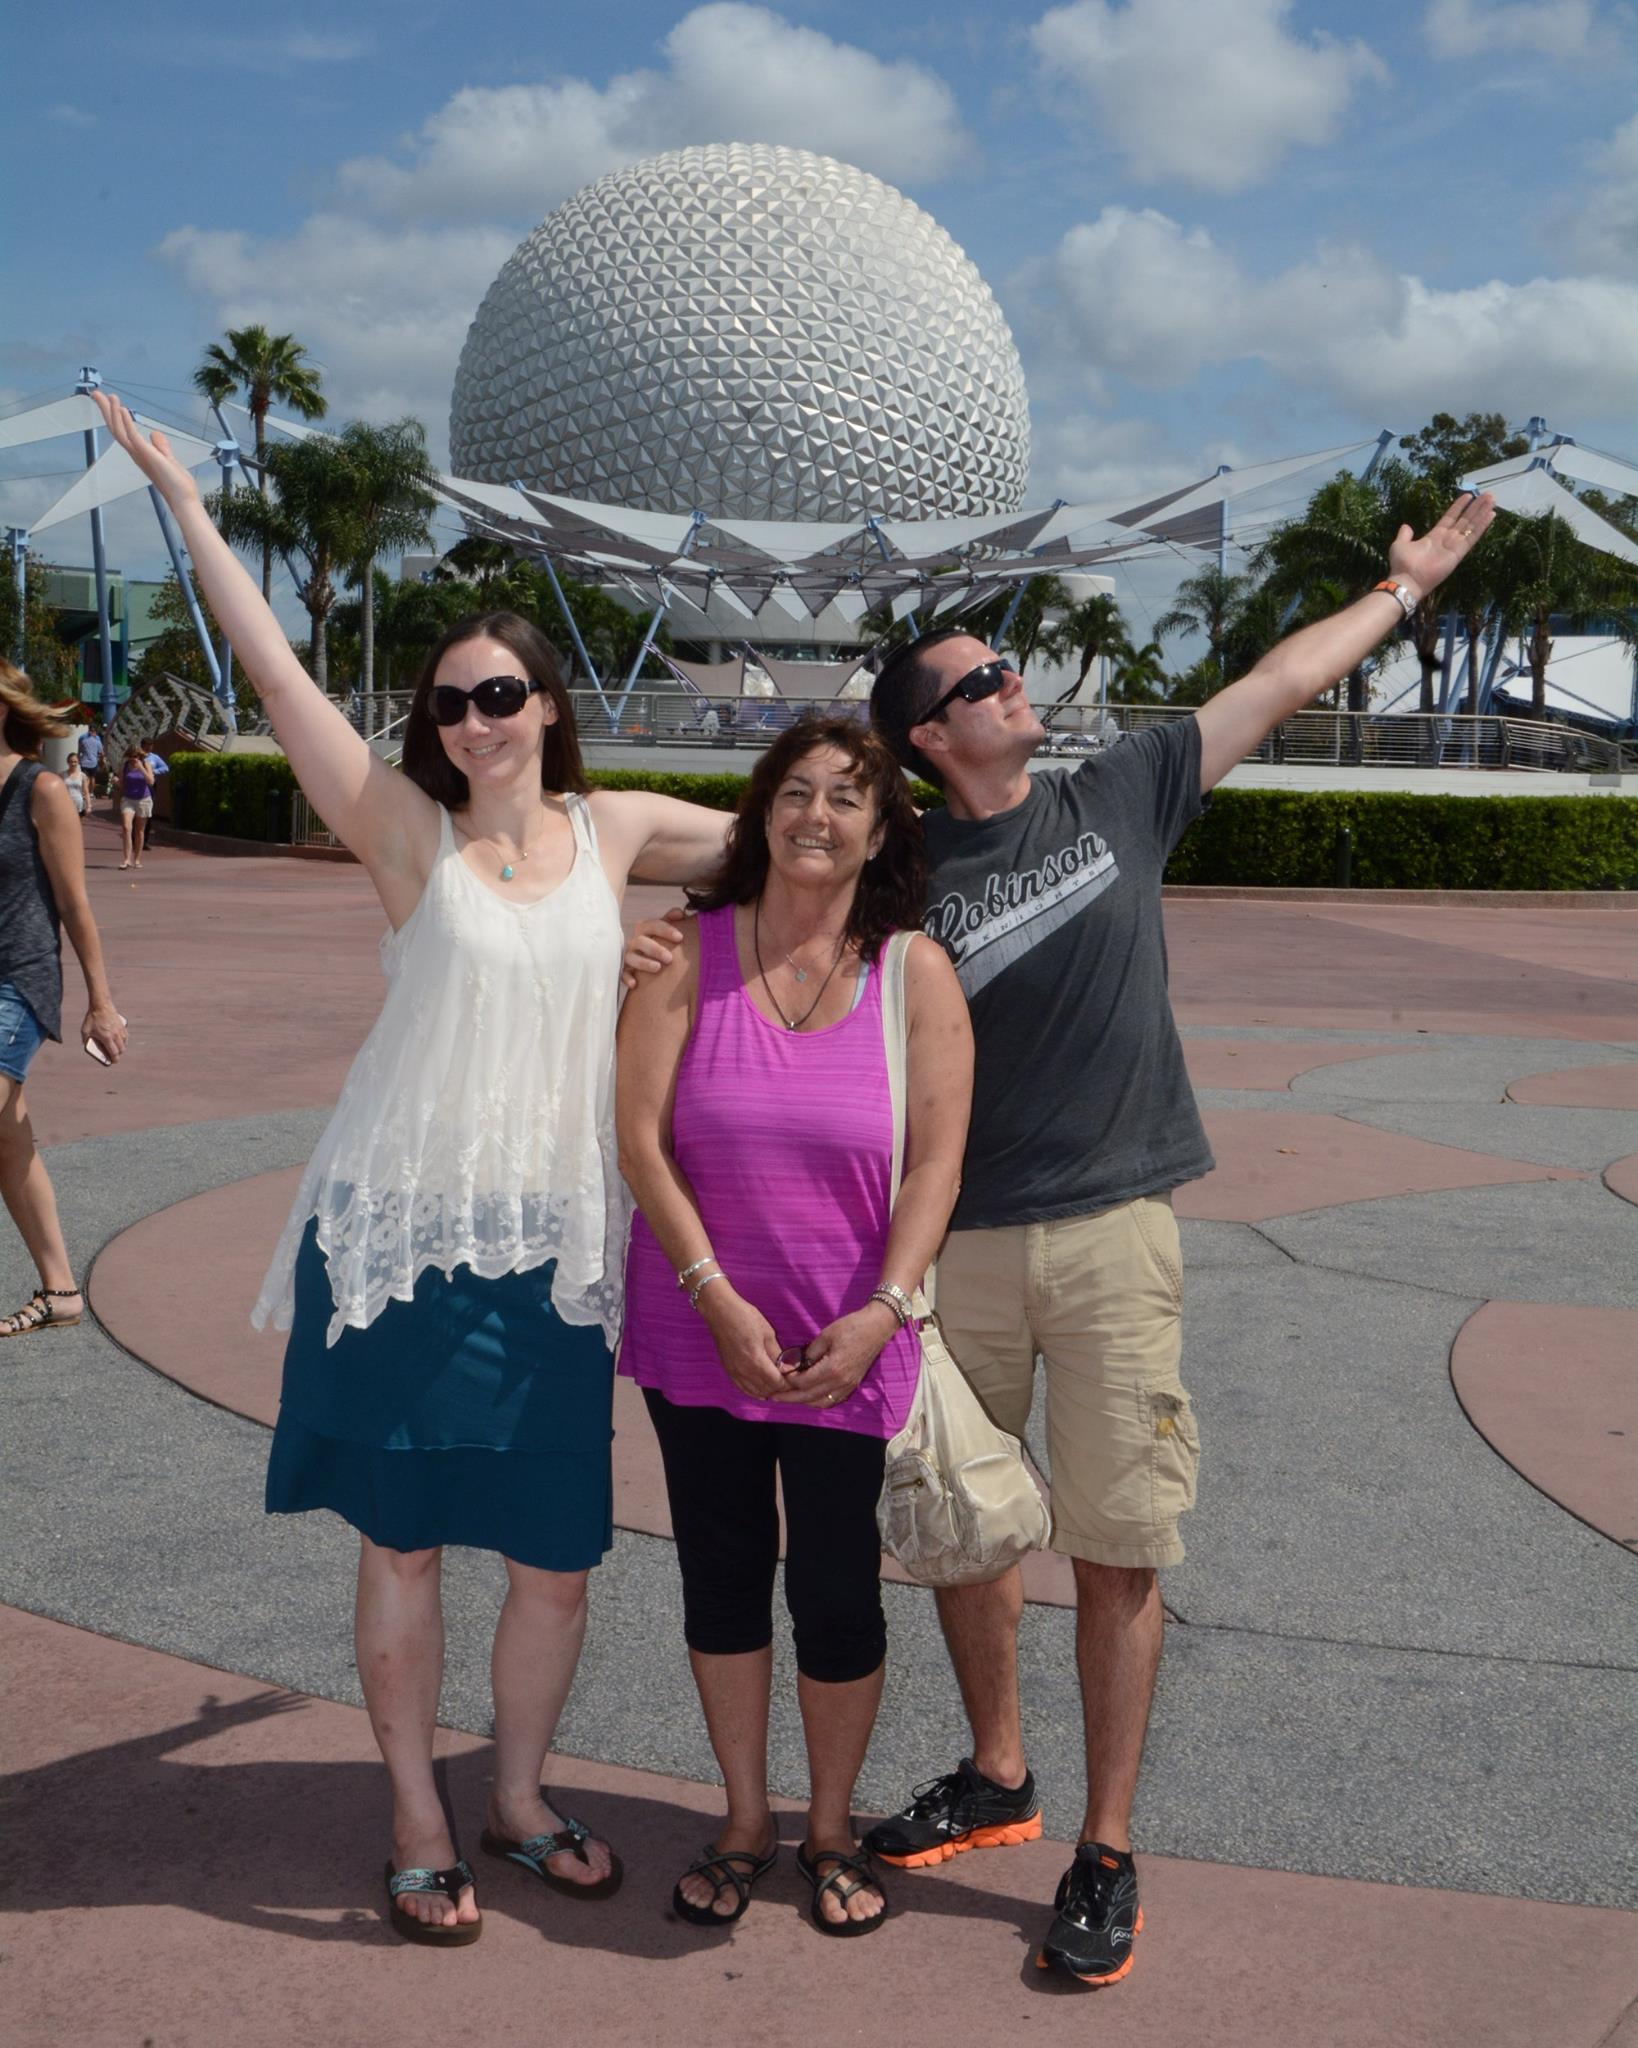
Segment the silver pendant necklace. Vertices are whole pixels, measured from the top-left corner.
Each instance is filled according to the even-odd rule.
[[[759,936],[760,896],[753,907],[753,954],[766,992],[786,1029],[795,1032],[815,1014],[834,976],[846,947],[845,934],[839,943],[835,956],[813,1002],[800,1017],[794,1018],[787,1015],[771,987],[760,951]],[[795,966],[787,952],[785,958],[799,983],[807,979],[806,973]]]

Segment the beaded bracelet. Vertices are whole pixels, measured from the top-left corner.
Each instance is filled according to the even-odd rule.
[[[869,1301],[887,1306],[894,1314],[901,1329],[915,1319],[914,1303],[904,1291],[891,1283],[882,1283],[868,1297]]]
[[[689,1305],[697,1309],[700,1296],[706,1286],[716,1279],[725,1277],[720,1269],[706,1274],[689,1290]]]

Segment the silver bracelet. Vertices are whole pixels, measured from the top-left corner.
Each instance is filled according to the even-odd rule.
[[[706,1266],[716,1263],[715,1254],[708,1254],[679,1270],[676,1276],[678,1287],[685,1290],[692,1275]]]
[[[713,1280],[726,1277],[719,1269],[703,1276],[689,1291],[688,1297],[690,1306],[697,1309],[700,1295]]]
[[[883,1282],[868,1296],[869,1302],[885,1304],[894,1314],[901,1329],[915,1319],[915,1308],[910,1296],[894,1284]]]

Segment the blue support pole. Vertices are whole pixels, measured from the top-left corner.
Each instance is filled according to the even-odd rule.
[[[1037,579],[1032,575],[1020,580],[997,630],[994,646],[997,652],[1001,652],[1001,645],[1014,620],[1027,588]]]
[[[614,714],[616,726],[625,708],[664,616],[666,601],[663,591],[652,615],[627,677]],[[679,550],[678,560],[690,553],[705,522],[704,514],[697,509],[693,514],[689,530]]]
[[[231,698],[223,700],[223,677],[193,585],[181,537],[158,490],[150,484],[149,493],[191,621],[211,678],[212,690],[231,732],[237,730]]]
[[[26,669],[26,611],[28,530],[20,527],[7,528],[7,544],[11,556],[17,608],[17,619],[13,660],[18,669]]]
[[[892,559],[891,553],[880,530],[878,522],[874,514],[866,517],[865,524],[876,544],[883,560],[891,566]],[[921,638],[919,623],[913,610],[906,618],[912,640]]]
[[[220,473],[220,487],[224,505],[231,498],[233,487],[233,471],[235,467],[243,468],[243,455],[240,445],[223,418],[220,406],[213,403],[212,408],[222,437],[216,444],[215,453]],[[220,678],[218,692],[225,708],[231,713],[236,702],[232,679],[232,647],[224,629],[218,642],[217,668]],[[236,730],[236,713],[229,730]]]
[[[585,645],[549,555],[542,552],[538,557],[549,581],[578,657],[590,680],[606,712],[612,711],[604,691],[601,679]]]
[[[115,700],[104,523],[101,506],[92,507],[90,514],[95,582],[97,594],[101,695],[101,714],[105,725],[113,720],[117,709]],[[87,428],[84,433],[86,469],[93,468],[99,456],[99,434],[96,428]],[[93,367],[84,366],[76,387],[76,393],[85,394],[100,388],[100,376]]]
[[[1487,653],[1481,677],[1477,709],[1481,714],[1491,713],[1496,674],[1507,638],[1504,621],[1498,617],[1493,630],[1493,639]]]
[[[1385,429],[1380,432],[1376,447],[1361,474],[1361,481],[1368,482],[1374,480],[1377,471],[1394,441],[1395,436],[1392,430]]]

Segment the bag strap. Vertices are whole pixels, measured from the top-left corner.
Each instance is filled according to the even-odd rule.
[[[894,933],[883,950],[881,973],[881,1003],[884,1041],[893,1123],[893,1143],[889,1206],[896,1204],[902,1178],[907,1118],[907,1023],[905,989],[905,960],[915,934],[912,930]],[[914,1291],[913,1298],[918,1314],[930,1313],[937,1267],[930,1268],[922,1286]]]

